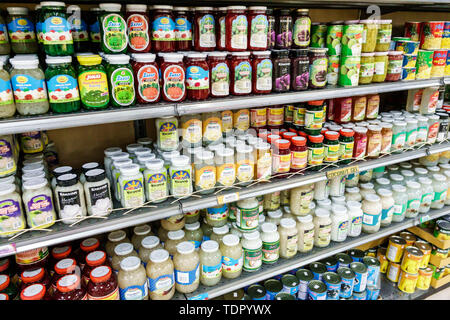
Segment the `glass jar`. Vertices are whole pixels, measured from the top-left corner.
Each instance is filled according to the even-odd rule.
[[[428,132],[427,143],[432,144],[436,142],[439,130],[440,123],[439,122],[439,116],[437,115],[428,115],[426,116],[428,119]]]
[[[76,174],[65,174],[57,177],[57,185],[55,189],[56,206],[59,216],[63,223],[67,224],[71,224],[76,222],[87,214],[83,185],[79,181]]]
[[[450,191],[449,193],[450,185],[450,170],[447,170],[443,172],[443,173],[447,180],[447,186],[448,184],[447,192],[447,196],[445,202],[444,200],[445,205],[450,205]]]
[[[367,148],[367,133],[368,129],[364,127],[355,127],[354,130],[355,134],[354,135],[354,143],[353,154],[353,158],[357,159],[364,158],[366,154]]]
[[[193,43],[195,51],[213,51],[216,46],[216,40],[215,19],[213,15],[213,7],[195,7],[194,10],[195,13],[194,18],[194,38]]]
[[[420,177],[419,176],[418,181],[421,185],[422,193],[421,201],[419,209],[419,213],[422,214],[422,213],[426,213],[430,210],[431,206],[433,200],[435,195],[432,183],[432,180],[426,177]]]
[[[292,45],[292,25],[293,23],[291,14],[289,9],[281,9],[278,13],[277,18],[275,22],[275,35],[276,33],[275,47],[278,49],[289,49]]]
[[[308,49],[294,49],[290,50],[291,66],[291,73],[290,78],[292,79],[291,86],[292,91],[302,91],[308,89],[309,75],[309,66]],[[307,36],[309,42],[309,33]]]
[[[363,24],[361,24],[359,20],[348,20],[344,21],[341,56],[360,56],[362,47],[364,28]]]
[[[381,217],[381,221],[380,225],[384,227],[390,225],[391,223],[394,211],[395,200],[394,200],[392,191],[388,189],[383,188],[379,188],[377,192],[381,199],[382,209]]]
[[[126,4],[126,19],[127,27],[128,47],[128,51],[134,53],[144,53],[149,52],[151,48],[151,44],[149,32],[149,18],[146,13],[147,9],[147,5]]]
[[[392,132],[393,124],[391,123],[382,122],[380,125],[381,129],[382,141],[381,147],[380,154],[387,154],[391,152],[392,146],[393,130]]]
[[[247,46],[249,50],[266,50],[268,45],[268,21],[267,17],[266,12],[267,7],[261,6],[252,6],[248,8],[248,14],[247,18],[249,26],[248,35],[248,44]]]
[[[421,205],[422,192],[420,183],[413,181],[409,181],[405,183],[407,187],[408,201],[407,208],[405,213],[405,217],[409,218],[413,218],[417,216],[419,213],[420,203]]]
[[[234,154],[234,150],[229,148],[225,148],[216,150],[215,163],[216,167],[217,185],[223,187],[230,187],[235,183],[236,177],[235,161]]]
[[[138,257],[138,256],[137,252],[133,249],[133,245],[130,243],[121,243],[114,247],[114,254],[112,257],[111,262],[111,266],[116,274],[119,272],[121,263],[125,258],[133,256],[134,257]]]
[[[135,79],[135,90],[137,94],[137,102],[142,104],[147,103],[154,103],[159,102],[160,98],[160,81],[159,68],[155,61],[155,55],[150,53],[143,53],[141,54],[133,54],[133,60],[132,65],[134,73]]]
[[[199,222],[195,222],[191,224],[185,224],[184,229],[185,227],[185,240],[186,240],[194,244],[196,250],[199,250],[199,248],[202,242],[203,238],[203,232],[201,228],[200,230],[200,224]]]
[[[276,20],[273,11],[275,11],[271,8],[267,8],[269,9],[266,9],[266,14],[268,22],[267,42],[267,49],[272,49],[275,47],[276,39],[276,35],[275,26]]]
[[[3,208],[2,219],[0,226],[0,237],[8,237],[25,228],[26,225],[24,215],[22,204],[21,196],[17,193],[15,185],[11,184],[0,185],[0,204]]]
[[[241,241],[243,252],[243,269],[248,272],[253,272],[257,271],[261,268],[262,262],[262,242],[259,231],[255,231],[248,233],[244,233]]]
[[[14,53],[18,54],[37,53],[38,47],[36,37],[34,24],[30,18],[28,8],[22,7],[7,7],[8,15],[6,21],[8,29],[8,33],[11,44],[11,48]],[[6,50],[8,47],[8,43],[2,43]],[[9,53],[9,49],[7,52],[1,54]]]
[[[213,231],[210,236],[210,240],[214,240],[215,241],[219,244],[222,242],[223,238],[224,237],[228,234],[230,234],[229,226],[226,224],[220,227],[213,227]]]
[[[346,201],[358,201],[358,202],[362,201],[362,197],[360,193],[360,189],[357,187],[353,187],[349,188],[346,188],[345,191],[345,195]]]
[[[388,66],[388,52],[386,51],[384,52],[375,52],[374,57],[374,73],[373,75],[372,82],[378,83],[380,82],[384,82],[386,78]]]
[[[200,280],[200,258],[193,244],[189,242],[185,241],[177,245],[177,251],[173,259],[174,266],[175,270],[175,286],[177,291],[181,293],[190,293],[195,291],[198,287]]]
[[[249,57],[251,52],[234,52],[231,59],[230,66],[231,73],[230,74],[231,82],[230,87],[230,91],[232,95],[246,95],[252,92],[252,69]]]
[[[378,118],[379,112],[380,98],[379,94],[369,94],[371,95],[367,95],[367,101],[366,116],[366,120],[374,120]]]
[[[222,274],[224,278],[231,279],[237,278],[241,275],[243,264],[243,249],[238,236],[231,234],[224,237],[222,242],[220,245],[220,251],[222,254]]]
[[[173,296],[175,292],[174,279],[174,265],[171,258],[170,260],[167,250],[159,249],[154,251],[149,254],[149,261],[146,267],[146,272],[148,279],[149,292],[149,296],[151,300],[170,300]]]
[[[216,169],[214,161],[214,156],[213,152],[207,151],[203,151],[196,154],[195,157],[195,190],[202,194],[209,194],[214,192],[214,188],[216,184]]]
[[[152,38],[151,47],[154,52],[171,52],[175,51],[176,36],[175,29],[175,23],[173,20],[173,12],[172,14],[173,7],[168,5],[155,5],[151,7],[153,11],[152,14],[153,23],[152,21],[152,32],[151,36]]]
[[[110,96],[108,86],[108,79],[105,67],[102,63],[102,58],[98,55],[79,55],[77,58],[79,64],[78,71],[78,82],[82,106],[86,109],[103,109],[107,107],[110,100]]]
[[[405,147],[413,147],[416,143],[417,131],[418,127],[417,126],[418,122],[416,119],[412,118],[407,118],[406,121],[406,136]]]
[[[365,233],[376,233],[380,229],[381,221],[382,207],[381,200],[379,196],[375,194],[367,194],[364,198],[362,205],[363,214],[362,229]]]
[[[55,208],[53,204],[53,196],[52,191],[49,187],[47,180],[44,178],[35,178],[27,181],[23,183],[24,192],[22,198],[25,205],[25,211],[27,215],[27,223],[29,227],[35,228],[37,227],[42,228],[46,228],[54,224],[56,217]]]
[[[331,238],[331,226],[332,222],[329,211],[321,208],[317,208],[315,212],[314,225],[315,226],[314,233],[314,246],[319,247],[326,247],[329,245]]]
[[[191,50],[192,46],[192,18],[188,7],[173,7],[174,15],[175,31],[175,51],[187,51]]]
[[[185,66],[186,68],[186,80],[187,98],[190,100],[204,100],[208,98],[210,92],[209,67],[206,61],[206,54],[200,53],[191,53],[187,55]]]
[[[382,140],[381,127],[376,125],[369,125],[368,127],[367,140],[367,157],[370,158],[377,158],[379,155],[381,151],[382,144]]]
[[[187,93],[185,81],[186,81],[186,76],[185,67],[183,61],[183,55],[179,54],[165,54],[163,58],[164,59],[160,66],[160,72],[162,80],[162,97],[164,101],[174,102],[185,101]],[[158,41],[155,43],[168,43],[173,41]],[[155,25],[157,19],[153,24]]]
[[[225,41],[227,50],[232,52],[237,51],[243,51],[247,50],[248,34],[248,22],[246,14],[247,7],[243,6],[227,6],[227,14],[225,20],[226,39]]]
[[[348,216],[349,217],[348,224],[348,236],[353,237],[357,237],[361,234],[362,228],[363,215],[362,206],[361,202],[349,201],[347,202]]]
[[[127,28],[127,23],[121,13],[121,4],[106,3],[102,3],[99,8],[103,11],[99,19],[101,38],[101,51],[108,54],[115,53],[125,53],[127,50],[128,41]]]
[[[375,20],[369,19],[367,20],[360,20],[359,23],[363,24],[364,30],[363,28],[362,43],[362,50],[360,50],[364,53],[371,53],[375,51],[376,44],[377,42],[378,24],[378,20]]]
[[[353,156],[354,144],[354,131],[350,129],[345,129],[345,128],[340,130],[339,143],[340,147],[339,148],[339,153],[340,163],[345,164],[346,164],[350,163]]]
[[[309,15],[309,9],[297,9],[295,12],[295,16],[293,22],[293,29],[292,27],[293,35],[293,40],[292,47],[294,48],[305,49],[309,46],[310,42],[311,26],[311,19]]]
[[[310,166],[314,166],[314,168],[309,168],[313,171],[318,171],[322,166],[324,154],[324,150],[323,141],[324,137],[321,135],[318,135],[314,136],[308,136],[307,149],[308,147],[308,165]]]
[[[439,122],[439,129],[436,141],[438,142],[442,142],[446,140],[447,140],[449,128],[449,115],[445,113],[436,113],[437,117],[438,115],[440,119]]]
[[[406,142],[406,129],[407,123],[403,121],[395,121],[393,124],[393,130],[392,143],[391,152],[397,152],[402,151],[404,147]]]
[[[334,99],[334,118],[333,116],[334,121],[335,121],[340,124],[349,123],[352,119],[351,120],[352,111],[352,107],[353,101],[351,97],[347,97],[349,98],[342,98]]]
[[[271,53],[270,51],[253,51],[252,53],[253,57],[252,62],[252,79],[253,77],[252,86],[252,93],[260,94],[264,94],[272,92],[272,74],[274,70],[274,66],[270,57]]]
[[[306,137],[301,137],[295,136],[291,138],[291,144],[290,148],[291,156],[291,161],[290,168],[291,172],[295,172],[300,170],[306,168],[307,164],[307,158]]]
[[[280,220],[280,224],[278,230],[280,237],[280,257],[287,259],[294,257],[296,255],[298,248],[298,232],[295,220],[291,218],[284,218]]]
[[[311,251],[314,245],[314,231],[315,227],[313,221],[312,215],[307,215],[305,216],[301,216],[297,217],[298,244],[298,252],[305,253]]]
[[[331,230],[331,240],[338,242],[342,242],[346,240],[348,233],[348,222],[349,218],[346,207],[342,205],[333,205],[332,209],[333,213],[331,219],[332,219]]]
[[[272,50],[273,69],[272,86],[273,91],[278,92],[286,92],[290,90],[291,84],[290,78],[291,76],[291,61],[288,56],[289,50]]]
[[[150,256],[152,252],[163,248],[162,244],[160,242],[159,238],[155,236],[146,236],[146,237],[142,239],[141,243],[139,244],[138,253],[140,258],[145,266],[147,265],[150,260]]]
[[[324,48],[309,48],[309,79],[308,84],[310,88],[315,89],[320,89],[325,87],[327,83],[327,75],[328,59],[326,54],[328,49]]]
[[[145,201],[145,197],[143,176],[139,169],[139,165],[135,164],[130,164],[120,168],[120,175],[118,181],[121,204],[123,208],[134,208],[139,207],[143,205]]]
[[[261,235],[262,245],[262,262],[266,264],[272,264],[277,262],[279,258],[280,252],[279,254],[280,248],[280,236],[277,230],[277,225],[273,223],[267,222],[261,225],[261,229],[262,233]]]
[[[389,51],[388,54],[388,58],[387,73],[385,81],[398,81],[400,80],[402,75],[403,53],[402,51]]]
[[[261,142],[254,145],[257,152],[256,169],[256,175],[258,180],[264,180],[270,178],[272,173],[272,163],[271,146],[269,143]]]
[[[165,201],[169,195],[169,187],[168,182],[167,171],[164,167],[164,161],[160,159],[152,159],[145,163],[146,168],[143,173],[144,175],[144,181],[146,197],[146,200],[155,203],[159,203]]]
[[[358,97],[353,97],[352,102],[352,107],[351,120],[354,122],[363,121],[365,118],[367,103],[367,97],[365,96],[356,96]]]
[[[400,222],[404,220],[405,215],[408,204],[408,198],[407,189],[406,187],[402,185],[394,184],[392,186],[394,202],[394,210],[392,218],[393,223],[394,222]]]
[[[201,249],[199,255],[201,267],[200,268],[200,281],[203,285],[208,286],[213,286],[217,284],[220,280],[222,276],[222,255],[219,249],[219,245],[216,241],[208,240],[201,245]]]
[[[212,97],[223,97],[229,95],[230,79],[230,72],[226,58],[227,54],[224,52],[212,52],[208,54],[208,61],[210,73],[210,93]]]
[[[434,197],[430,207],[433,209],[440,209],[444,207],[445,201],[447,197],[447,191],[448,187],[447,184],[447,180],[445,176],[441,174],[433,174],[432,177],[434,193]]]
[[[290,146],[290,141],[283,139],[279,139],[274,142],[272,150],[272,173],[275,174],[284,173],[289,172],[290,168],[291,158],[291,153],[289,148]]]
[[[3,69],[4,62],[0,60],[0,94],[2,101],[2,107],[0,110],[0,118],[6,118],[10,117],[14,115],[16,111],[16,107],[14,103],[14,99],[13,92],[11,84],[11,79],[9,73]]]
[[[383,52],[389,50],[390,45],[391,41],[392,31],[392,20],[379,20],[379,25],[377,35],[375,51],[379,52]]]
[[[111,105],[114,107],[133,106],[135,104],[136,98],[134,83],[135,81],[131,65],[129,63],[130,57],[124,54],[112,55],[108,57],[108,63],[107,69],[110,92],[110,96]]]
[[[259,224],[259,201],[255,198],[248,198],[248,199],[237,201],[236,220],[236,225],[239,230],[243,232],[251,232],[257,229]]]
[[[120,269],[118,273],[118,281],[120,297],[120,300],[148,300],[147,274],[145,269],[138,257],[132,256],[124,259],[120,264]]]
[[[169,169],[170,185],[170,189],[171,195],[177,198],[185,197],[191,195],[193,191],[192,180],[192,166],[189,157],[182,155],[180,156],[176,156],[171,159],[171,165]]]
[[[74,51],[72,34],[70,29],[70,25],[67,20],[67,16],[64,2],[42,2],[41,9],[38,19],[39,19],[40,27],[42,28],[40,36],[42,40],[41,44],[42,51],[49,56],[65,56],[72,55]],[[54,30],[58,30],[55,35]],[[125,22],[123,26],[125,27]]]

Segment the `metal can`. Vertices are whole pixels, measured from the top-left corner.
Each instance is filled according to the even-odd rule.
[[[405,248],[406,246],[406,240],[401,237],[397,236],[391,236],[390,238],[389,236],[389,241],[388,246],[386,250],[386,257],[389,261],[398,263],[401,259]]]
[[[419,50],[417,58],[416,67],[416,79],[429,79],[431,75],[431,69],[432,65],[433,55],[434,52],[429,50]]]
[[[377,247],[373,247],[366,250],[365,255],[365,257],[371,257],[376,258],[377,251]]]
[[[372,285],[368,285],[366,289],[366,300],[377,300],[379,295],[380,289],[379,287]]]
[[[423,255],[420,266],[420,268],[425,268],[428,266],[430,259],[432,246],[428,243],[424,241],[416,241],[414,245],[416,247],[422,251]]]
[[[355,280],[353,290],[355,292],[361,292],[365,290],[367,283],[368,269],[366,265],[361,262],[353,262],[350,264],[350,268],[355,274]]]
[[[327,269],[325,265],[326,264],[324,264],[320,262],[314,262],[309,265],[309,269],[310,269],[314,276],[314,280],[318,280],[320,281],[322,280],[322,276],[326,271],[327,273]]]
[[[358,86],[359,80],[359,74],[361,62],[361,56],[341,56],[339,70],[338,85],[343,87]]]
[[[282,276],[281,281],[283,285],[282,292],[289,293],[287,294],[295,295],[298,291],[298,286],[299,282],[296,276],[291,274],[286,274]]]
[[[296,271],[296,276],[299,282],[298,287],[298,295],[297,295],[299,300],[306,300],[307,298],[308,286],[309,282],[313,280],[314,279],[314,275],[313,274],[310,270],[304,269],[300,269]]]
[[[448,253],[449,249],[442,249],[435,246],[434,247],[433,245],[431,254],[434,256],[438,257],[442,259],[446,259],[448,257]]]
[[[239,290],[228,293],[224,295],[224,300],[244,300],[244,298],[245,294],[243,289],[239,289]]]
[[[326,39],[327,25],[321,23],[315,22],[311,24],[311,38],[310,47],[320,48],[324,48],[326,43]]]
[[[283,293],[279,293],[276,295],[274,300],[296,300],[295,296],[291,295],[287,293],[281,292]]]
[[[375,285],[377,284],[380,272],[380,263],[376,258],[370,257],[364,257],[363,262],[367,267],[367,274],[368,272],[367,279],[367,286],[371,285]]]
[[[433,270],[433,275],[432,277],[437,280],[442,279],[445,273],[446,267],[439,268],[431,264],[429,265]]]
[[[446,21],[444,24],[443,37],[442,36],[441,48],[444,49],[450,49],[450,21]]]
[[[417,41],[405,40],[407,41],[401,40],[397,41],[396,42],[395,51],[401,51],[405,54],[410,55],[417,55],[419,48],[419,42]]]
[[[336,55],[335,55],[328,56],[327,80],[327,83],[331,85],[335,85],[338,83],[340,64],[340,56]]]
[[[450,76],[450,50],[448,50],[447,55],[446,61],[445,74],[446,78],[448,76]]]
[[[420,40],[421,26],[421,22],[406,21],[405,24],[404,36],[409,38],[413,41],[418,41]]]
[[[323,276],[323,281],[325,284],[327,288],[327,300],[339,300],[339,298],[341,287],[341,277],[337,274],[333,272],[326,272]]]
[[[433,49],[440,49],[441,45],[444,28],[444,21],[431,21],[429,22],[423,22],[421,27],[422,29],[420,41],[420,48],[428,50]]]
[[[258,284],[254,284],[248,287],[247,293],[251,299],[252,300],[266,300],[266,290],[262,285]]]
[[[432,62],[431,73],[431,78],[438,77],[443,77],[445,73],[446,60],[447,56],[447,50],[434,50]]]
[[[336,258],[332,256],[331,256],[327,258],[322,260],[321,262],[326,265],[327,271],[332,272],[336,272],[338,267],[338,262]]]
[[[421,290],[428,290],[430,287],[431,281],[433,274],[433,269],[430,267],[425,267],[427,268],[423,268],[419,269],[417,282],[416,287]]]
[[[403,68],[402,71],[402,80],[415,80],[416,76],[416,69],[415,67],[413,68]]]
[[[436,223],[433,233],[433,234],[437,239],[442,240],[450,240],[450,222],[445,220],[438,220]]]
[[[266,300],[274,300],[276,295],[282,291],[283,287],[282,283],[279,281],[275,279],[269,279],[264,282],[264,286],[266,290]]]
[[[352,258],[353,262],[362,262],[365,255],[363,250],[357,249],[350,249],[352,250],[348,250],[348,255]]]
[[[406,293],[414,293],[418,279],[418,273],[414,274],[408,273],[401,270],[399,277],[398,284],[398,288],[402,291]]]
[[[423,254],[420,249],[417,248],[412,246],[409,246],[405,248],[405,250],[401,264],[401,269],[406,272],[412,274],[414,274],[418,273],[421,263],[423,256]]]
[[[340,267],[338,270],[338,274],[341,278],[341,284],[340,297],[343,298],[349,298],[352,296],[354,284],[355,282],[355,274],[350,268],[346,267]]]
[[[341,42],[343,34],[343,26],[342,21],[338,22],[333,22],[327,26],[326,45],[328,49],[328,54],[331,55],[335,55],[339,56],[341,53]]]
[[[364,291],[360,292],[353,292],[353,300],[366,300],[367,298],[367,293],[365,289]]]
[[[399,236],[406,240],[406,246],[411,246],[417,241],[417,237],[413,234],[411,232],[405,231],[403,231],[399,233]]]
[[[327,291],[327,287],[326,286],[323,282],[316,280],[312,280],[308,285],[308,300],[326,300]]]
[[[403,55],[403,60],[402,67],[405,68],[415,68],[416,66],[417,59],[417,55],[410,55],[407,54]]]
[[[338,264],[337,269],[341,268],[342,267],[349,267],[351,262],[353,261],[351,257],[347,254],[343,253],[339,253],[335,255],[336,260],[337,258]]]
[[[382,273],[386,273],[388,266],[389,262],[386,257],[386,251],[387,249],[383,247],[380,247],[377,252],[377,258],[380,263],[380,272]]]
[[[398,280],[401,268],[400,269],[400,264],[393,262],[389,262],[388,269],[387,267],[386,275],[387,279],[388,279],[393,282],[398,282]]]

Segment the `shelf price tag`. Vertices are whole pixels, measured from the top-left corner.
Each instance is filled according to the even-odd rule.
[[[189,297],[188,300],[208,300],[208,293],[204,293],[191,297]]]
[[[431,218],[429,215],[425,215],[420,217],[419,218],[419,223],[423,223],[432,219]]]
[[[237,192],[235,193],[234,193],[223,195],[218,195],[217,197],[217,201],[219,205],[222,205],[228,203],[235,202],[239,200],[239,193]]]
[[[327,178],[330,179],[340,176],[346,175],[359,172],[359,166],[357,165],[353,166],[351,166],[337,169],[328,171],[326,173]]]
[[[14,254],[16,254],[17,250],[16,249],[16,244],[14,243],[9,243],[11,244],[0,245],[0,258],[3,257],[8,256]]]

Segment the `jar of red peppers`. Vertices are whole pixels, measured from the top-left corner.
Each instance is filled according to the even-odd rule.
[[[283,127],[284,121],[284,107],[282,106],[270,106],[272,107],[267,107],[267,122],[268,130],[273,132],[274,130],[278,130],[278,132]]]
[[[191,50],[192,46],[192,27],[191,20],[189,14],[189,7],[174,7],[175,27],[175,49],[178,51],[187,51]]]
[[[291,48],[292,42],[292,27],[293,23],[291,14],[289,9],[281,9],[278,16],[276,20],[275,29],[276,36],[275,47],[279,49],[287,49]]]
[[[267,50],[267,43],[268,21],[266,11],[267,7],[263,6],[251,6],[248,10],[248,18],[247,18],[249,26],[248,33],[248,50]]]
[[[153,12],[152,19],[153,17],[152,30],[152,43],[151,45],[154,52],[174,52],[176,48],[175,47],[175,23],[173,19],[172,11],[173,7],[168,5],[154,5],[152,8]]]
[[[210,93],[212,97],[223,97],[229,95],[230,77],[230,71],[228,65],[226,52],[219,52],[217,51],[215,52],[208,53],[208,62],[210,73]]]
[[[147,15],[147,5],[133,4],[127,4],[126,7],[126,15],[128,42],[128,52],[137,53],[142,53],[149,52],[151,48],[149,18]]]
[[[251,93],[252,87],[252,69],[249,56],[250,56],[250,52],[233,52],[230,64],[231,77],[230,91],[232,95],[246,95]]]
[[[291,172],[295,172],[300,170],[306,168],[307,162],[307,155],[306,138],[304,137],[299,136],[295,136],[291,138],[291,144],[290,148],[291,154],[291,166],[290,170]]]
[[[238,51],[243,51],[247,50],[248,24],[246,13],[246,6],[227,6],[226,25],[225,27],[226,31],[226,49],[231,52]]]
[[[270,57],[271,53],[270,51],[252,51],[253,56],[252,63],[252,79],[253,77],[252,86],[252,93],[259,94],[263,94],[272,92],[272,80],[273,66],[272,61]]]
[[[160,67],[160,71],[162,79],[162,97],[164,101],[175,102],[184,101],[186,97],[186,93],[185,80],[186,77],[182,54],[164,54],[163,61]]]
[[[216,45],[215,19],[213,15],[213,7],[195,7],[194,24],[194,49],[197,51],[212,51],[215,49]]]
[[[402,74],[403,56],[403,52],[401,51],[389,51],[388,54],[388,59],[387,72],[386,76],[385,81],[399,81],[401,78]]]
[[[352,109],[352,97],[347,97],[345,98],[340,98],[334,99],[334,120],[335,122],[340,124],[345,123],[347,123],[351,121]]]
[[[160,101],[160,85],[159,70],[158,66],[155,61],[155,55],[150,53],[146,53],[144,54],[135,54],[132,64],[133,69],[135,76],[135,89],[137,93],[137,101],[142,104],[147,103],[152,103]]]
[[[377,125],[369,125],[368,127],[367,140],[367,157],[370,158],[375,158],[379,157],[381,149],[382,144],[382,140],[381,127]]]
[[[222,50],[223,51],[227,50],[226,47],[226,21],[227,7],[218,7],[220,8],[216,8],[216,14],[215,18],[216,26],[216,46],[218,50]]]
[[[290,49],[291,67],[291,86],[292,90],[296,91],[300,91],[308,89],[309,73],[309,66],[308,49]]]
[[[283,139],[277,139],[272,145],[272,173],[274,174],[285,173],[290,171],[291,156],[291,152],[289,148],[290,146],[290,141]]]
[[[354,135],[354,141],[353,158],[358,159],[365,157],[366,153],[367,145],[367,133],[368,129],[364,127],[355,127],[354,130],[355,134]]]
[[[273,91],[278,92],[286,92],[290,90],[291,84],[290,78],[291,70],[291,61],[288,56],[289,50],[272,50],[273,70],[273,75],[272,79],[273,79],[272,87]]]
[[[190,53],[187,55],[186,66],[186,82],[187,98],[190,100],[204,100],[208,98],[210,90],[209,85],[210,85],[209,74],[209,67],[206,61],[206,54],[202,53]]]

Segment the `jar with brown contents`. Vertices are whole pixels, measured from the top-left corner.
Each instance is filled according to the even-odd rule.
[[[370,125],[368,126],[367,139],[367,157],[370,158],[376,158],[380,155],[382,143],[382,140],[381,127],[376,125]]]

